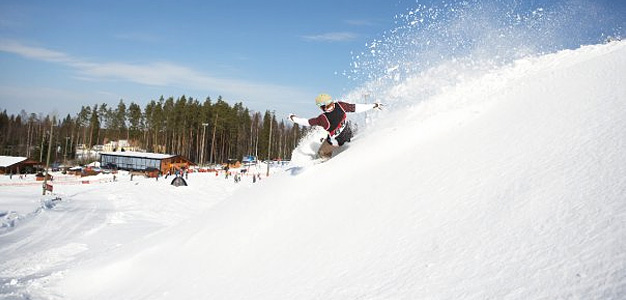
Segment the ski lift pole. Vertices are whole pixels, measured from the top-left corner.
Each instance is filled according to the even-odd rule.
[[[270,119],[269,138],[268,147],[268,155],[267,166],[267,170],[266,177],[269,177],[270,172],[271,154],[271,148],[272,132],[273,118],[273,114],[272,117]]]

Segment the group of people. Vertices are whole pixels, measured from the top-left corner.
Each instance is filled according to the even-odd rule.
[[[19,179],[25,179],[27,175],[27,174],[18,173],[19,175]],[[12,179],[14,174],[13,173],[12,171],[10,174],[9,172],[9,179]]]
[[[189,179],[188,178],[189,171],[186,169],[175,169],[174,173],[175,177],[184,177],[185,179]],[[172,176],[172,171],[171,170],[167,172],[164,178],[167,179],[171,174]]]
[[[242,170],[239,172],[230,172],[228,167],[226,168],[225,169],[225,179],[228,180],[230,176],[232,176],[235,183],[237,183],[241,182],[242,178],[242,173],[246,173],[246,170]],[[257,183],[257,180],[261,181],[261,175],[257,173],[258,174],[252,174],[252,179],[253,183]]]

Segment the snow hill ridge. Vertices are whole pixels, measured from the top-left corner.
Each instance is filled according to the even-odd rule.
[[[411,78],[376,96],[381,100],[396,98],[409,105],[379,113],[346,150],[325,164],[311,166],[295,176],[285,173],[263,181],[260,187],[242,190],[200,216],[103,259],[94,260],[68,272],[53,289],[70,299],[445,299],[552,299],[556,298],[617,299],[626,297],[626,100],[626,42],[615,42],[518,60],[513,64],[466,80],[416,104],[411,101],[424,77]]]

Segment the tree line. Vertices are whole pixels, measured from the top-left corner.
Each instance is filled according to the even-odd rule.
[[[44,162],[49,148],[52,160],[57,162],[76,160],[77,149],[90,149],[95,145],[101,145],[111,141],[128,140],[131,146],[151,152],[181,155],[199,164],[225,162],[229,159],[240,159],[246,155],[252,155],[262,159],[290,159],[291,153],[304,133],[304,129],[297,125],[285,124],[284,120],[278,121],[273,113],[269,111],[263,113],[251,111],[240,102],[231,106],[219,96],[215,102],[209,97],[202,101],[184,95],[175,99],[161,97],[146,104],[144,108],[133,102],[128,105],[121,99],[115,108],[104,103],[81,107],[80,111],[73,118],[69,113],[65,118],[59,119],[55,116],[31,113],[22,110],[18,115],[8,115],[6,110],[0,113],[0,150],[2,155],[26,157]]]

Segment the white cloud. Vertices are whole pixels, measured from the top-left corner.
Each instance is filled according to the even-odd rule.
[[[337,42],[350,41],[354,40],[358,38],[358,34],[351,32],[329,32],[331,33],[326,33],[315,35],[309,35],[301,36],[306,40],[312,41],[329,42]]]
[[[61,52],[56,51],[43,48],[33,47],[24,45],[18,42],[9,40],[0,40],[0,51],[16,54],[28,58],[50,62],[67,63],[71,63],[72,61],[71,57]]]
[[[270,109],[296,103],[300,99],[312,97],[308,93],[292,87],[268,83],[260,83],[237,79],[218,77],[184,66],[168,62],[155,62],[143,64],[138,64],[119,62],[95,62],[73,57],[65,53],[44,48],[28,46],[16,41],[0,40],[0,51],[16,54],[31,59],[60,64],[74,69],[76,73],[73,78],[93,82],[107,80],[116,80],[135,83],[148,86],[166,87],[173,89],[201,92],[211,95],[221,95],[233,101],[244,101],[250,99],[256,102],[261,100],[265,108]],[[260,104],[257,109],[262,109]]]

